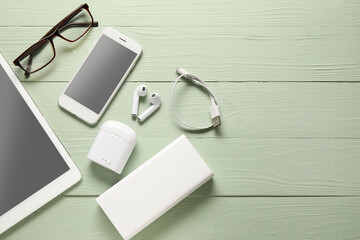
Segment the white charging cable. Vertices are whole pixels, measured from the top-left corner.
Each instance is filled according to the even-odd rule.
[[[171,104],[172,110],[177,120],[185,126],[195,130],[204,130],[212,128],[215,128],[221,125],[220,116],[220,112],[218,104],[213,93],[204,81],[186,71],[185,69],[181,68],[177,68],[177,72],[181,75],[175,80],[172,90],[171,97]],[[176,86],[178,82],[182,77],[186,78],[195,82],[205,88],[209,95],[211,104],[210,111],[210,113],[213,124],[203,127],[199,127],[193,126],[182,121],[176,112],[174,106],[174,102],[173,100]]]

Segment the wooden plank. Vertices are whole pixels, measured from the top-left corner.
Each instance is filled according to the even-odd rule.
[[[195,192],[193,195],[212,196],[237,196],[262,195],[274,196],[285,195],[289,196],[302,195],[360,195],[360,140],[328,139],[249,139],[227,138],[190,138],[190,140],[215,174],[214,179]],[[80,184],[64,194],[69,195],[99,195],[135,169],[159,151],[174,139],[168,138],[154,139],[142,138],[138,139],[138,143],[123,172],[120,176],[104,168],[92,163],[86,156],[93,142],[94,138],[77,138],[61,139],[64,145],[81,171],[83,178]]]
[[[48,121],[60,138],[67,139],[72,137],[93,138],[103,122],[110,119],[121,121],[133,128],[137,133],[139,138],[174,138],[185,132],[190,137],[207,137],[276,138],[360,138],[360,108],[360,83],[310,83],[208,83],[218,99],[222,114],[222,125],[218,129],[199,134],[182,129],[173,116],[170,105],[170,94],[173,83],[147,83],[149,92],[159,92],[162,97],[162,104],[160,109],[150,118],[141,124],[131,118],[132,93],[139,83],[126,82],[122,87],[97,127],[91,128],[60,109],[57,103],[58,98],[66,87],[66,83],[51,83],[29,82],[24,84]],[[195,125],[204,125],[210,123],[209,112],[209,100],[207,94],[187,83],[182,83],[178,86],[175,98],[176,108],[184,121],[191,122]],[[139,113],[143,112],[150,104],[148,95],[140,105]]]
[[[179,1],[171,0],[167,1],[155,0],[144,2],[140,0],[126,1],[113,1],[109,0],[97,1],[89,0],[89,5],[95,19],[103,25],[132,26],[305,26],[360,26],[359,14],[360,8],[359,2],[355,0],[344,0],[330,1],[325,4],[320,0],[311,0],[291,2],[285,2],[281,0],[274,0],[270,2],[265,0],[228,1],[228,0],[215,1],[207,0],[196,1],[188,0]],[[44,0],[35,1],[30,4],[25,0],[7,1],[0,9],[0,22],[2,26],[50,26],[54,25],[79,5],[84,2],[81,0],[64,0],[54,8],[54,3]]]
[[[151,81],[172,81],[176,78],[175,67],[183,67],[207,81],[262,81],[347,81],[360,81],[360,49],[358,45],[360,38],[360,27],[323,27],[309,26],[293,28],[289,27],[199,27],[192,28],[156,27],[117,27],[117,29],[142,44],[144,52],[137,66],[128,79],[128,81],[146,82]],[[84,60],[88,51],[98,38],[104,26],[92,30],[84,39],[77,43],[68,43],[59,38],[55,39],[57,57],[49,66],[37,73],[32,75],[28,80],[35,81],[69,81]],[[0,48],[3,54],[10,62],[14,59],[24,50],[39,39],[48,29],[48,27],[6,27],[0,29]],[[21,80],[25,80],[23,72],[20,68],[14,66],[14,70]]]
[[[159,240],[172,239],[176,240],[189,239],[225,240],[242,239],[291,239],[295,240],[312,239],[355,239],[359,236],[360,202],[358,197],[321,198],[213,198],[191,197],[186,199],[160,218],[139,234],[133,239]],[[23,239],[37,239],[41,238],[57,240],[70,239],[86,240],[99,239],[122,239],[96,203],[94,198],[61,198],[51,203],[3,235],[0,239],[14,240]]]
[[[359,138],[360,114],[354,107],[360,104],[360,84],[280,83],[211,83],[210,87],[216,92],[221,108],[223,125],[216,130],[204,133],[185,132],[187,136],[192,138],[195,145],[216,173],[216,180],[197,194],[206,195],[285,195],[316,194],[320,195],[347,194],[358,194],[360,189],[358,158],[360,154],[360,139],[341,139],[335,140],[326,138]],[[100,194],[184,132],[173,119],[169,104],[170,83],[153,83],[147,88],[161,92],[163,99],[163,105],[156,114],[141,125],[131,119],[130,112],[133,91],[138,83],[126,83],[101,121],[96,127],[91,128],[61,110],[57,105],[57,98],[65,87],[65,83],[36,83],[24,83],[27,89],[80,168],[84,176],[83,182],[67,194],[83,195]],[[133,156],[123,175],[119,176],[90,163],[86,156],[101,124],[109,119],[122,121],[137,131],[139,141]],[[208,97],[204,94],[198,94],[196,88],[181,84],[178,89],[183,98],[177,100],[177,108],[186,120],[201,124],[201,119],[208,120]],[[141,102],[139,113],[147,108],[148,100]]]
[[[90,1],[89,6],[100,26],[75,45],[56,40],[58,58],[47,69],[27,80],[25,86],[83,173],[82,182],[0,237],[0,239],[122,239],[93,199],[137,167],[179,135],[184,132],[214,171],[216,177],[197,191],[133,239],[215,239],[355,239],[359,237],[360,208],[359,201],[360,110],[359,55],[360,0],[339,0],[324,2],[320,0],[308,0],[288,3],[281,0],[227,1],[161,1]],[[70,116],[57,106],[58,97],[105,26],[112,26],[141,43],[144,48],[144,55],[99,124],[91,128]],[[0,8],[0,49],[9,62],[70,11],[84,1],[64,0],[54,8],[53,3],[44,0],[32,1],[9,1]],[[209,82],[221,105],[223,125],[216,131],[193,133],[182,130],[172,116],[169,99],[172,80],[176,77],[174,67],[184,67]],[[123,175],[119,176],[91,163],[86,155],[101,124],[110,119],[122,121],[135,129],[140,139]],[[159,112],[141,125],[132,121],[129,115],[133,89],[144,81],[151,91],[162,93],[163,104]],[[199,124],[208,122],[208,100],[206,94],[200,94],[187,84],[180,84],[176,107],[186,120]],[[24,81],[21,71],[15,68],[16,74]],[[147,107],[148,99],[140,107],[141,112]],[[355,83],[318,83],[325,81]]]

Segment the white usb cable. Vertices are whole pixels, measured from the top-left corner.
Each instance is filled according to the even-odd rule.
[[[171,104],[172,110],[177,120],[185,126],[195,130],[204,130],[212,128],[215,128],[221,125],[220,116],[220,112],[218,104],[213,93],[204,81],[186,71],[185,69],[181,68],[176,68],[177,72],[181,75],[175,80],[172,90],[171,99]],[[186,78],[190,80],[194,81],[199,84],[206,89],[209,95],[210,99],[211,106],[210,107],[210,113],[213,124],[203,127],[198,127],[190,125],[181,120],[177,113],[176,113],[173,100],[176,86],[178,82],[182,77]]]

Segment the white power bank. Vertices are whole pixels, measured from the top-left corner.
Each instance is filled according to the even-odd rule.
[[[182,135],[155,155],[97,198],[96,200],[122,237],[126,240],[130,239],[159,217],[166,212],[207,181],[213,177],[213,173],[186,137]]]

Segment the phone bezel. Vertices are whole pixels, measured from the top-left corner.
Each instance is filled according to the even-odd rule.
[[[109,27],[104,29],[101,35],[92,48],[89,52],[84,61],[77,71],[72,79],[68,84],[66,88],[59,98],[58,102],[60,106],[73,114],[84,121],[91,125],[96,124],[99,120],[109,105],[123,83],[135,65],[141,55],[142,51],[141,45],[128,37],[112,28]],[[75,77],[97,43],[100,39],[102,35],[105,35],[123,46],[136,53],[137,55],[116,87],[99,114],[93,111],[65,94],[66,89],[67,89]]]

